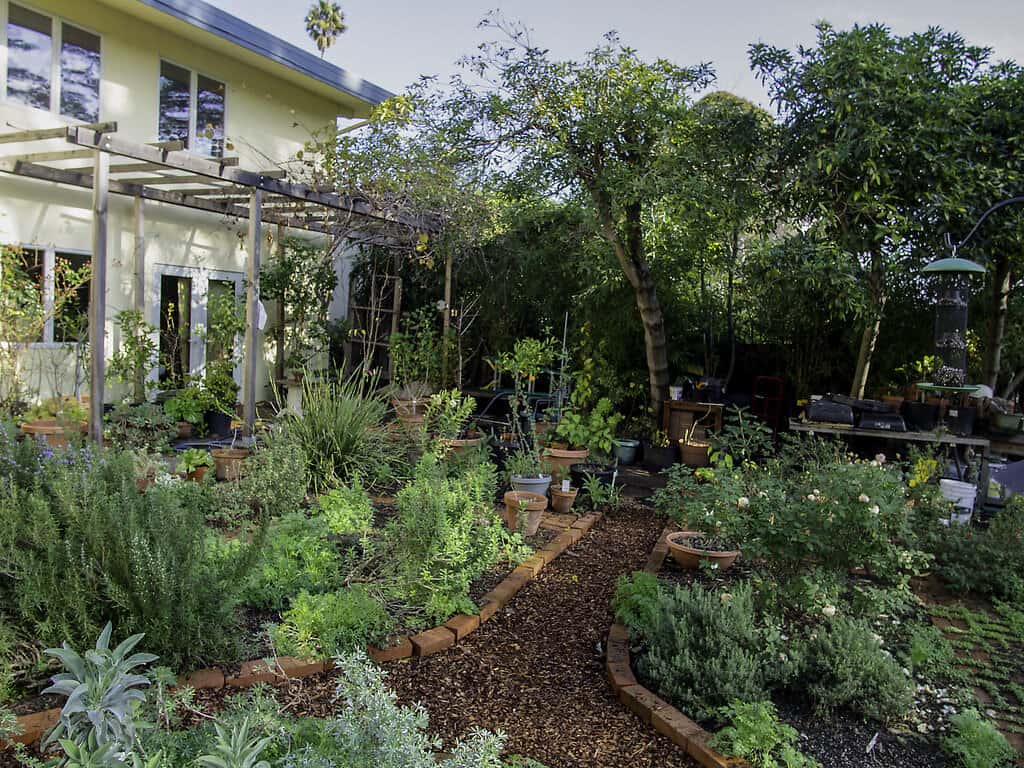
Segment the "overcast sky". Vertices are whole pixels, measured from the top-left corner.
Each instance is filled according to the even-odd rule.
[[[996,57],[1024,62],[1024,0],[676,0],[520,0],[499,5],[483,0],[340,0],[349,28],[327,52],[326,59],[390,90],[399,91],[422,74],[446,75],[454,71],[456,60],[484,39],[476,24],[490,9],[499,8],[508,17],[524,21],[534,32],[534,42],[561,58],[575,57],[598,44],[605,31],[618,30],[623,42],[638,49],[645,58],[664,57],[682,65],[711,61],[718,74],[717,88],[728,90],[767,106],[765,91],[748,70],[747,46],[756,40],[791,48],[814,41],[813,22],[824,18],[842,29],[858,22],[883,22],[902,34],[936,25],[961,32],[969,43],[993,47]],[[312,0],[211,0],[214,4],[293,43],[316,52],[304,31],[303,18]]]

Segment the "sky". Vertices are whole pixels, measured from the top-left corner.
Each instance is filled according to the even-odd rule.
[[[455,62],[490,36],[476,27],[489,10],[498,9],[508,18],[520,20],[533,30],[533,41],[559,58],[575,58],[601,42],[602,34],[613,29],[645,58],[665,57],[682,66],[711,61],[718,75],[716,86],[768,107],[767,93],[748,69],[747,45],[760,41],[789,48],[814,42],[813,23],[824,18],[840,29],[856,23],[883,22],[902,35],[934,25],[960,32],[969,43],[993,47],[996,59],[1013,59],[1024,64],[1024,0],[699,0],[520,0],[496,6],[493,0],[339,0],[349,28],[326,53],[327,60],[396,93],[422,75],[448,75],[457,69]],[[312,0],[210,0],[213,4],[306,49],[317,52],[304,30],[303,18]]]

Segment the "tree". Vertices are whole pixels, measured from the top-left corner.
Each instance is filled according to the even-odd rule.
[[[602,232],[633,291],[643,326],[651,405],[658,414],[669,384],[668,351],[663,314],[651,268],[644,226],[644,213],[678,183],[679,159],[671,140],[690,117],[691,93],[710,84],[713,76],[709,66],[682,67],[662,59],[648,63],[610,34],[603,45],[589,52],[582,61],[553,61],[546,52],[530,43],[524,29],[491,17],[483,25],[503,31],[508,40],[482,45],[479,53],[464,60],[465,66],[480,80],[476,84],[457,79],[447,104],[449,119],[462,130],[464,143],[502,182],[557,198],[580,196],[593,208]]]
[[[857,26],[843,32],[823,23],[818,25],[817,46],[790,51],[761,44],[750,46],[751,66],[767,86],[783,120],[782,164],[787,172],[782,196],[794,220],[836,244],[859,268],[867,301],[851,394],[863,397],[889,293],[886,273],[907,264],[920,237],[918,214],[944,165],[954,160],[958,140],[946,109],[957,89],[977,82],[989,52],[966,44],[960,36],[937,28],[900,38],[883,25]]]
[[[327,0],[317,0],[308,12],[305,18],[306,31],[308,35],[315,43],[323,59],[327,48],[333,45],[337,38],[346,31],[347,27],[344,23],[344,14],[337,3]]]

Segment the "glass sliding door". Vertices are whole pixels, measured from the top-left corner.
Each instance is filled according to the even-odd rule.
[[[170,386],[181,386],[192,369],[191,365],[192,325],[192,278],[165,274],[160,276],[159,317],[160,340],[159,345],[160,372],[159,381]]]

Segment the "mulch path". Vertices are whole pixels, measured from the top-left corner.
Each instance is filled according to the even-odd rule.
[[[388,680],[402,703],[420,702],[430,714],[431,729],[449,745],[475,727],[502,731],[508,736],[507,752],[537,759],[551,768],[580,766],[690,768],[695,765],[682,751],[624,708],[613,694],[605,674],[603,648],[612,619],[610,602],[618,575],[641,568],[665,523],[647,508],[636,506],[609,515],[579,544],[566,552],[516,595],[507,608],[452,650],[431,657],[386,665]]]

